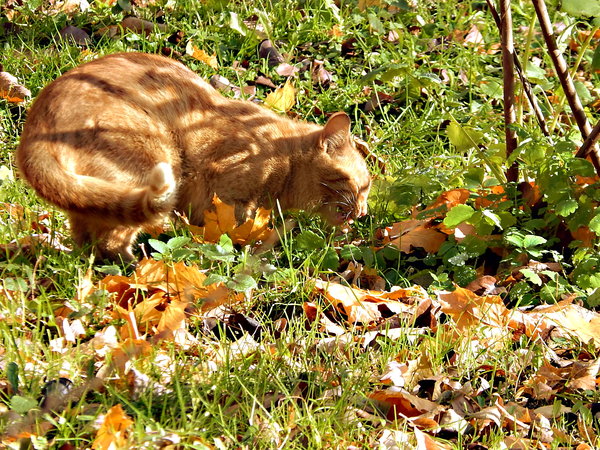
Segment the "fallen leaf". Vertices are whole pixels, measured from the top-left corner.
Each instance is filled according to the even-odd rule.
[[[100,427],[92,444],[92,449],[97,450],[110,450],[129,447],[128,442],[128,430],[134,422],[131,419],[123,410],[119,403],[111,408],[104,416]]]
[[[379,390],[372,393],[367,396],[372,400],[378,401],[387,406],[387,410],[386,415],[388,420],[392,421],[403,418],[412,418],[425,414],[430,415],[441,412],[446,408],[437,403],[418,397],[399,387],[391,387],[384,390]]]
[[[164,24],[152,22],[146,20],[131,16],[124,18],[120,25],[124,29],[133,31],[137,33],[143,33],[147,35],[156,30],[163,32],[167,30],[167,26]]]
[[[14,103],[18,103],[23,102],[26,98],[31,96],[31,92],[26,88],[19,83],[16,77],[7,72],[0,72],[0,98],[3,98],[10,102]]]
[[[259,53],[259,57],[267,60],[269,66],[274,67],[284,63],[284,58],[273,44],[271,40],[265,39],[260,43],[258,51]]]
[[[271,211],[260,207],[257,210],[254,218],[248,219],[243,223],[238,226],[235,214],[235,208],[221,201],[216,194],[213,197],[213,202],[214,210],[207,210],[204,214],[204,227],[189,226],[191,232],[195,235],[200,236],[203,241],[210,242],[218,242],[219,238],[224,234],[228,234],[234,244],[246,245],[256,241],[261,241],[270,236],[273,230],[269,227],[271,214]]]
[[[137,338],[139,334],[147,334],[172,339],[178,330],[185,329],[186,319],[189,314],[188,309],[194,304],[203,313],[225,304],[237,303],[243,299],[243,294],[233,292],[220,283],[204,285],[207,275],[194,264],[187,265],[182,262],[167,265],[162,261],[145,258],[139,262],[135,272],[130,277],[109,275],[98,283],[98,289],[102,289],[112,294],[113,314],[114,319],[123,319],[128,323],[120,328],[121,338]]]
[[[485,324],[493,327],[504,328],[510,321],[511,312],[506,308],[501,298],[495,295],[479,296],[473,292],[467,289],[456,287],[455,291],[440,291],[436,292],[441,305],[442,312],[452,317],[459,330],[463,330],[477,326],[481,324]]]
[[[467,34],[464,37],[463,42],[465,46],[472,45],[477,46],[484,43],[484,39],[483,36],[475,24],[471,26],[471,27]]]
[[[61,39],[73,44],[80,46],[86,46],[92,43],[91,38],[87,32],[79,28],[74,26],[69,25],[60,30],[59,35]]]
[[[385,245],[392,245],[396,247],[401,251],[405,253],[411,253],[414,248],[422,248],[429,253],[437,253],[441,246],[448,237],[434,226],[431,226],[428,220],[409,219],[405,221],[396,223],[385,229],[386,234],[383,243]]]
[[[360,323],[365,324],[382,319],[380,308],[385,308],[395,314],[405,312],[414,315],[418,308],[416,307],[420,300],[429,300],[426,292],[422,287],[416,286],[406,289],[396,289],[389,292],[367,290],[346,286],[336,283],[315,279],[315,289],[320,293],[339,311],[346,314],[348,322],[353,324]],[[414,300],[416,297],[417,301],[410,304],[404,303],[400,300]]]
[[[387,6],[387,3],[382,0],[359,0],[358,2],[358,6],[359,10],[364,12],[367,8],[372,7],[379,7],[383,8],[383,7]]]
[[[186,53],[190,56],[199,61],[200,61],[216,70],[219,68],[218,61],[217,62],[216,52],[210,55],[203,50],[196,47],[190,40],[186,46]]]
[[[275,70],[276,71],[278,75],[285,77],[290,77],[297,73],[300,69],[299,68],[285,62],[278,65]]]
[[[274,91],[268,94],[265,100],[266,106],[278,112],[283,113],[290,111],[296,103],[295,94],[295,89],[292,85],[289,78],[283,86],[278,88]]]
[[[378,91],[374,91],[369,98],[362,107],[365,112],[372,112],[382,107],[382,105],[393,103],[396,100],[393,96],[383,92]]]
[[[443,193],[438,196],[436,200],[424,210],[430,212],[433,210],[442,209],[435,217],[443,217],[447,211],[460,204],[465,204],[470,196],[470,190],[460,188],[443,192]],[[427,216],[431,218],[432,217],[429,213]],[[445,206],[445,209],[441,208]]]

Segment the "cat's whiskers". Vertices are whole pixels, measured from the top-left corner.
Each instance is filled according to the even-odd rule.
[[[353,206],[352,205],[356,204],[356,195],[354,192],[350,192],[350,199],[346,194],[348,193],[340,191],[332,187],[325,182],[320,183],[328,189],[339,195],[345,201],[343,202],[337,202],[343,204],[351,208]]]

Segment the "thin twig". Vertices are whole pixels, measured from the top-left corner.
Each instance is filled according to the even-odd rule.
[[[506,154],[508,159],[517,146],[516,132],[513,126],[516,121],[516,117],[514,103],[514,89],[515,85],[514,66],[514,47],[512,31],[512,25],[511,4],[510,0],[500,0],[501,15],[502,57],[504,89],[504,111],[506,146]],[[508,168],[506,175],[507,181],[512,182],[516,182],[518,178],[518,167],[516,161]]]
[[[541,129],[544,135],[549,138],[551,144],[553,143],[542,111],[539,105],[537,98],[533,93],[531,84],[527,78],[515,51],[513,51],[514,66],[521,82],[524,92],[527,97]],[[499,30],[501,30],[501,19],[494,5],[490,0],[486,0],[490,12]]]
[[[600,136],[600,119],[594,127],[582,145],[578,150],[576,154],[577,157],[584,158],[588,156],[592,150],[598,140]]]
[[[590,134],[592,129],[584,110],[567,67],[564,57],[558,48],[553,35],[554,34],[552,24],[544,0],[532,0],[548,50],[556,72],[563,88],[564,93],[568,101],[574,117],[583,138],[587,139]],[[588,153],[592,162],[594,165],[598,174],[600,174],[600,156],[597,145],[592,145]]]

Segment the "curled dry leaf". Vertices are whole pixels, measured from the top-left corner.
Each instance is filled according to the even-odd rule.
[[[132,31],[136,33],[142,33],[149,36],[155,29],[164,33],[167,29],[166,25],[160,23],[156,23],[131,16],[124,19],[119,25],[112,25],[100,29],[95,33],[101,36],[107,36],[111,38],[119,36],[122,32],[122,30],[128,31]]]
[[[381,403],[387,407],[386,418],[392,421],[408,417],[413,418],[420,416],[432,416],[446,409],[437,403],[421,398],[410,393],[403,388],[395,387],[391,387],[386,389],[373,392],[368,396],[370,399]]]
[[[88,46],[91,42],[91,38],[87,32],[79,28],[74,26],[69,25],[60,30],[59,35],[61,39],[79,46]]]
[[[358,323],[366,324],[382,319],[381,308],[396,314],[403,313],[415,314],[421,301],[430,301],[426,292],[421,286],[416,286],[406,289],[397,289],[390,292],[364,290],[318,279],[314,279],[317,292],[322,294],[337,310],[347,315],[348,322],[353,324]],[[410,301],[411,305],[405,303],[401,300]]]
[[[389,244],[394,246],[404,253],[408,253],[412,252],[414,248],[422,248],[429,253],[437,253],[441,246],[446,241],[447,236],[436,228],[438,227],[431,224],[429,220],[409,219],[405,221],[396,223],[389,227],[385,227],[385,233],[383,243],[385,245]]]
[[[216,74],[211,77],[209,81],[212,86],[216,89],[224,93],[233,93],[233,98],[239,98],[242,96],[242,92],[249,100],[256,95],[256,86],[246,86],[241,88],[235,85],[229,81],[226,77]]]
[[[271,235],[273,229],[269,227],[270,221],[270,211],[260,207],[257,210],[253,219],[248,219],[243,223],[238,226],[235,214],[235,208],[221,201],[215,193],[213,200],[214,209],[205,211],[204,216],[204,221],[205,225],[201,227],[190,225],[190,231],[201,238],[200,240],[208,242],[218,242],[219,238],[224,234],[228,234],[234,244],[246,245],[256,241],[262,241]]]
[[[97,450],[110,450],[118,448],[128,448],[128,430],[134,422],[131,419],[123,410],[120,404],[118,404],[109,409],[103,419],[100,427],[97,432],[96,437],[92,444],[92,449]]]
[[[575,337],[584,343],[593,343],[600,346],[600,314],[571,303],[572,298],[550,306],[544,305],[527,312],[507,309],[500,297],[496,295],[479,296],[470,290],[457,287],[454,291],[440,291],[436,293],[441,304],[442,311],[452,317],[460,331],[483,325],[501,330],[508,329],[514,332],[523,333],[530,337],[547,337],[551,331],[555,335],[566,337]]]
[[[17,78],[7,72],[0,72],[0,98],[3,98],[10,102],[14,103],[18,103],[23,102],[26,98],[31,96],[31,92],[26,88],[18,82]]]
[[[140,334],[150,333],[164,337],[172,337],[172,332],[184,328],[189,309],[194,303],[199,303],[200,310],[204,312],[230,302],[239,302],[243,295],[234,293],[219,282],[205,286],[206,274],[195,265],[188,266],[181,262],[167,265],[163,262],[145,258],[140,261],[135,271],[130,277],[110,275],[101,280],[98,287],[114,295],[114,317],[124,319],[127,323],[121,330],[121,337],[135,337]]]
[[[219,68],[218,61],[217,62],[216,52],[211,55],[205,52],[204,50],[200,49],[193,44],[190,40],[186,46],[186,53],[190,56],[199,61],[211,67],[215,70]]]
[[[284,113],[290,111],[296,103],[295,93],[295,89],[292,85],[289,78],[283,86],[278,88],[274,91],[268,94],[265,100],[265,105],[277,112]]]
[[[152,22],[146,20],[131,16],[124,18],[120,25],[125,29],[134,31],[138,33],[143,33],[148,35],[156,29],[162,32],[167,31],[167,26],[164,24]]]
[[[260,43],[258,52],[260,58],[267,59],[269,66],[274,67],[279,65],[284,62],[284,58],[273,44],[271,40],[265,39]]]
[[[444,214],[455,206],[466,203],[470,196],[469,190],[460,188],[447,191],[444,192],[437,197],[435,201],[426,208],[426,211],[430,212],[439,209],[439,212],[433,216],[438,218],[443,217]],[[426,214],[429,218],[434,217],[430,214]]]

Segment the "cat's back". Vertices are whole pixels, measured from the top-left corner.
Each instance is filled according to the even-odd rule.
[[[161,56],[142,53],[118,53],[99,58],[76,67],[55,80],[40,92],[28,114],[32,119],[24,131],[25,139],[29,131],[37,132],[41,129],[66,129],[81,125],[96,126],[100,123],[118,123],[122,125],[133,124],[138,128],[162,122],[168,123],[192,108],[209,108],[214,104],[215,94],[214,89],[181,63]]]

